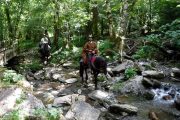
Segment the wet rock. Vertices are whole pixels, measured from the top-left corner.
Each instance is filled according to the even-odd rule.
[[[174,89],[173,89],[169,92],[167,93],[171,96],[173,97],[171,98],[174,98],[176,94],[176,90]]]
[[[166,95],[161,98],[164,100],[172,100],[172,96],[168,95]]]
[[[70,109],[65,116],[66,119],[69,120],[76,120],[74,119],[79,120],[98,120],[100,115],[100,111],[97,109],[93,107],[89,104],[85,102],[81,101],[78,101],[76,102],[72,105]]]
[[[180,110],[180,95],[177,95],[174,102],[177,109]]]
[[[142,95],[148,100],[153,100],[155,95],[155,93],[151,91],[147,91]]]
[[[144,87],[149,88],[160,88],[161,86],[161,82],[158,81],[154,79],[149,79],[144,77],[143,82],[142,80],[142,85],[143,83]]]
[[[149,88],[153,87],[153,82],[151,80],[144,77],[142,81],[142,84],[145,86],[143,87]]]
[[[169,90],[171,86],[169,85],[164,85],[164,90],[167,91]]]
[[[144,77],[148,77],[157,79],[161,79],[165,77],[164,73],[161,71],[162,72],[157,71],[150,70],[146,71],[143,71],[142,74]]]
[[[180,77],[180,69],[178,68],[172,68],[172,72],[174,77]]]
[[[162,88],[160,87],[162,86],[160,81],[153,79],[153,87],[154,89],[158,88]]]
[[[117,114],[124,112],[128,113],[129,114],[137,114],[138,110],[138,108],[127,104],[114,104],[110,105],[111,106],[107,109],[112,113]]]
[[[157,118],[157,113],[156,113],[152,111],[150,113],[149,111],[149,116],[150,120],[159,120],[158,116]]]

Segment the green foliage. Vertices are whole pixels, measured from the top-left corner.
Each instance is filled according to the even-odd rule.
[[[21,120],[22,119],[20,115],[20,110],[13,110],[13,111],[4,116],[3,116],[2,120]]]
[[[21,104],[26,98],[26,96],[23,92],[20,97],[21,98],[16,99],[16,104]]]
[[[18,82],[18,81],[23,79],[23,76],[19,74],[18,74],[13,70],[6,70],[4,73],[4,78],[2,79],[4,83],[5,82],[9,82],[7,83],[16,82],[14,83]]]
[[[113,91],[117,91],[118,92],[124,85],[124,83],[120,81],[121,82],[117,82],[115,85],[114,83],[112,87]]]
[[[170,23],[179,17],[180,17],[180,8],[176,6],[180,4],[179,3],[178,1],[169,0],[165,0],[163,1],[162,1],[157,4],[156,4],[158,8],[158,12],[160,19],[159,24],[160,22],[160,26],[161,25],[165,24]]]
[[[134,68],[127,68],[125,71],[125,79],[128,79],[133,77],[137,74],[136,71],[138,71]]]
[[[28,50],[34,48],[32,47],[37,47],[37,43],[35,43],[31,40],[21,40],[23,41],[19,41],[19,46],[18,46],[21,52],[28,51]]]
[[[153,58],[155,54],[156,50],[156,49],[150,46],[146,45],[142,47],[133,55],[134,60],[135,59],[142,59]]]
[[[63,63],[66,62],[64,61],[71,60],[78,61],[79,62],[81,56],[82,48],[78,48],[74,46],[73,45],[72,49],[64,49],[61,53],[54,55],[51,61],[53,63],[60,63],[58,64]]]
[[[106,77],[103,75],[99,76],[98,77],[98,81],[101,81],[102,82],[106,80]]]
[[[73,45],[75,45],[77,47],[81,47],[85,44],[86,40],[85,39],[83,36],[74,36],[72,41]]]
[[[59,113],[58,109],[54,108],[52,108],[48,110],[49,115],[48,120],[59,120]]]
[[[54,108],[52,108],[48,110],[44,109],[34,109],[36,110],[32,113],[37,116],[38,116],[47,120],[59,120],[59,113],[58,109]]]
[[[24,70],[32,70],[30,71],[35,72],[42,69],[43,68],[43,64],[42,64],[37,60],[35,60],[30,63],[21,64],[19,68],[19,69]]]
[[[174,20],[171,24],[167,24],[160,27],[159,30],[160,31],[162,31],[161,36],[163,36],[163,39],[167,41],[171,40],[170,41],[172,45],[173,46],[178,49],[180,49],[180,40],[179,42],[180,36],[180,24],[179,26],[180,22],[180,19],[178,19]]]
[[[118,59],[119,55],[118,54],[114,49],[114,47],[113,43],[112,43],[108,40],[102,40],[98,42],[98,47],[101,55],[105,57],[105,58],[109,60],[113,60]]]

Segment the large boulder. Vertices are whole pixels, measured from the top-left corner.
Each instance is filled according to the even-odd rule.
[[[126,61],[112,69],[112,71],[115,75],[116,74],[126,71],[124,70],[130,67],[133,67],[134,66],[134,62],[129,60]]]
[[[100,111],[97,109],[93,107],[89,104],[85,102],[81,101],[78,101],[74,103],[69,110],[65,116],[67,120],[98,120],[100,116]]]
[[[4,88],[6,89],[1,89],[0,92],[0,117],[7,113],[8,113],[14,110],[24,110],[21,112],[21,116],[27,117],[25,116],[30,116],[34,113],[31,112],[36,109],[41,109],[45,108],[41,100],[37,99],[36,97],[31,94],[26,93],[20,88]]]
[[[1,89],[0,92],[0,117],[6,113],[13,110],[13,109],[16,104],[16,100],[20,98],[23,91],[21,90],[23,89],[17,88],[4,88],[6,89]]]
[[[162,83],[154,79],[149,79],[144,77],[142,83],[144,86],[144,87],[149,88],[159,88],[163,85],[160,84]]]
[[[142,84],[143,77],[141,76],[134,76],[136,77],[132,78],[129,80],[125,82],[124,81],[124,86],[120,88],[119,89],[119,90],[122,94],[131,93],[138,95],[141,94],[142,96],[143,92],[144,94],[145,88]]]

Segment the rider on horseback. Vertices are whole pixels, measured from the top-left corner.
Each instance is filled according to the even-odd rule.
[[[45,30],[45,34],[44,32],[42,39],[41,37],[41,40],[39,44],[40,50],[42,48],[44,44],[48,44],[49,50],[51,48],[50,45],[51,45],[50,38],[49,38],[47,30]]]
[[[90,66],[91,62],[91,59],[92,55],[97,54],[98,54],[97,46],[96,42],[93,41],[92,36],[92,35],[87,36],[89,37],[89,41],[85,43],[84,48],[83,46],[82,56],[84,64],[87,64],[90,69],[91,64]]]
[[[44,32],[42,39],[41,37],[41,40],[39,44],[39,51],[41,55],[41,60],[44,61],[45,59],[46,63],[50,54],[50,48],[51,50],[50,44],[51,46],[49,35],[48,37],[48,33],[47,30],[45,30],[45,34]]]

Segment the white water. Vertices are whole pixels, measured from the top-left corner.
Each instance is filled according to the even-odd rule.
[[[180,94],[180,91],[178,86],[165,83],[162,85],[163,87],[159,89],[160,88],[156,89],[152,89],[152,90],[155,94],[154,101],[158,103],[165,104],[173,104],[175,99],[178,94]],[[171,96],[172,98],[173,99],[165,100],[163,98],[164,96]],[[171,93],[173,93],[174,91],[174,95],[171,95]]]

